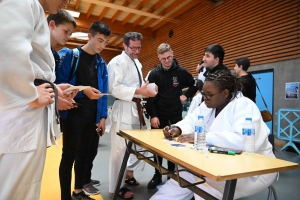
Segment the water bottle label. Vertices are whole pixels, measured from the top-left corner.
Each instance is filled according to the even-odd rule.
[[[242,130],[242,134],[245,135],[246,135],[250,136],[254,134],[254,129],[244,128]]]
[[[205,131],[203,126],[195,126],[195,132],[200,133]]]

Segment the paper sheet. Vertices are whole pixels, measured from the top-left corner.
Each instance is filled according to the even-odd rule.
[[[156,94],[158,93],[156,92],[155,89],[156,84],[154,83],[149,83],[147,86],[148,89],[152,92]]]
[[[65,92],[70,91],[77,89],[80,91],[84,90],[85,89],[91,87],[89,86],[72,86],[67,89],[63,91]]]

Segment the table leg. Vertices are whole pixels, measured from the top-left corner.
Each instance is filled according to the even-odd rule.
[[[130,152],[127,150],[130,150],[132,148],[132,144],[133,144],[130,140],[127,145],[127,147],[126,151],[124,155],[123,161],[121,167],[117,181],[115,189],[113,196],[113,200],[116,200],[118,196],[118,192],[119,192],[122,180],[127,164],[128,158],[129,160]]]
[[[234,196],[235,189],[236,187],[237,179],[232,179],[234,180],[230,180],[226,181],[224,192],[223,196],[223,200],[233,200]]]

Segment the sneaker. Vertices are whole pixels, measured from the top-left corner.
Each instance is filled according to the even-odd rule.
[[[150,182],[148,183],[147,188],[150,189],[155,189],[161,182],[162,184],[162,177],[159,173],[159,175],[155,174]]]
[[[91,179],[91,184],[92,182],[93,186],[99,186],[100,185],[100,181]]]
[[[77,194],[74,192],[73,191],[72,197],[71,195],[72,200],[96,200],[92,198],[91,198],[82,191],[83,192],[81,192]]]
[[[88,183],[90,184],[86,184],[83,186],[83,190],[86,194],[91,195],[99,194],[100,193],[98,189],[94,187],[92,183]]]

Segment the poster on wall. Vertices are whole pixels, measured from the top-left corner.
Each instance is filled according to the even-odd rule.
[[[285,99],[290,99],[288,100],[292,99],[290,100],[294,99],[298,99],[299,95],[298,96],[299,82],[288,82],[290,83],[286,83],[285,92]]]

